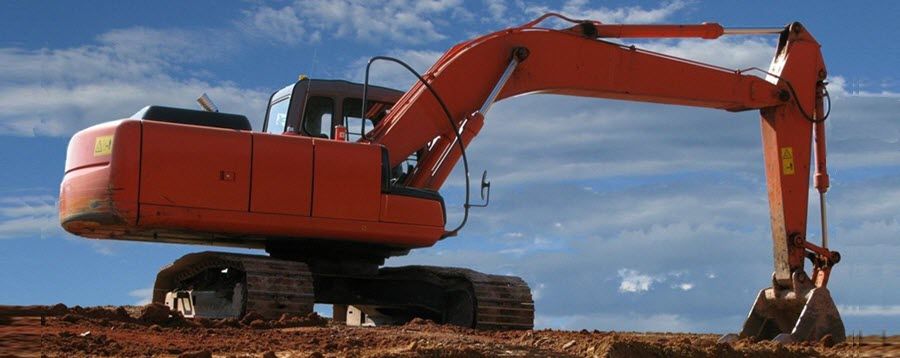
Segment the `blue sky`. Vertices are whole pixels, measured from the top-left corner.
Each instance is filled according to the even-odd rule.
[[[127,304],[145,300],[157,269],[183,254],[208,247],[87,240],[67,235],[57,227],[56,204],[68,137],[82,127],[127,116],[149,103],[195,108],[193,98],[206,91],[223,111],[245,114],[260,121],[268,94],[304,74],[319,78],[360,79],[366,58],[385,54],[400,57],[423,71],[451,45],[483,33],[519,24],[550,10],[606,22],[689,23],[712,21],[728,26],[779,26],[799,20],[819,39],[828,66],[834,105],[828,131],[833,186],[829,196],[831,243],[845,258],[834,270],[831,287],[849,330],[900,332],[900,129],[900,75],[896,66],[900,53],[897,2],[777,2],[697,1],[511,2],[442,0],[411,2],[398,0],[362,2],[335,1],[261,2],[94,2],[66,3],[4,2],[0,7],[0,166],[0,274],[1,304]],[[461,236],[388,263],[467,266],[484,271],[522,275],[534,289],[540,327],[723,332],[737,330],[759,288],[767,286],[772,269],[768,219],[757,114],[552,96],[531,96],[497,103],[480,137],[470,146],[473,170],[489,169],[494,185],[491,207],[478,211]],[[774,37],[734,37],[720,40],[640,41],[638,46],[733,68],[766,67],[774,50]],[[399,68],[376,64],[375,83],[405,89],[413,82]],[[451,206],[461,202],[460,172],[442,190]],[[810,215],[811,238],[818,240],[818,218]]]

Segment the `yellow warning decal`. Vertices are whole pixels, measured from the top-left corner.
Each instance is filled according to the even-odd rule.
[[[794,161],[792,147],[782,147],[781,150],[781,160],[783,172],[783,175],[793,175],[795,172]]]
[[[99,156],[108,155],[112,154],[113,136],[111,135],[109,136],[100,136],[95,139],[95,144],[93,153],[95,157]]]

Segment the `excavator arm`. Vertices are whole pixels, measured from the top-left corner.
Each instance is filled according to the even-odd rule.
[[[425,83],[417,83],[399,100],[390,113],[367,136],[369,141],[387,148],[391,167],[398,165],[412,154],[420,150],[419,162],[404,182],[407,186],[436,190],[440,188],[460,157],[459,140],[466,147],[479,132],[492,103],[513,96],[535,93],[581,96],[722,109],[729,111],[760,110],[762,140],[769,199],[775,269],[772,288],[762,290],[742,334],[770,338],[783,333],[802,340],[829,334],[842,341],[844,334],[843,325],[825,286],[832,266],[839,260],[839,255],[827,249],[827,240],[821,247],[806,241],[811,149],[815,132],[816,167],[815,184],[823,201],[828,185],[825,158],[824,105],[826,71],[818,42],[798,22],[774,31],[727,30],[716,24],[686,25],[607,25],[591,21],[575,21],[575,26],[561,31],[534,27],[548,16],[564,17],[554,14],[549,14],[523,26],[500,31],[456,45],[447,52],[422,76]],[[755,69],[766,75],[764,79],[747,73],[674,57],[608,41],[603,38],[662,38],[691,37],[711,39],[729,33],[780,33],[776,54],[768,71]],[[814,301],[822,314],[798,321],[801,310]],[[804,260],[807,256],[814,263],[813,280],[808,278],[804,270]],[[823,238],[827,237],[824,200],[822,206]],[[808,308],[809,314],[819,312]]]

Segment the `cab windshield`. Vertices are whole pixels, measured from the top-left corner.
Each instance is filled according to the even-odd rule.
[[[287,120],[288,106],[290,102],[290,97],[288,96],[270,105],[268,113],[266,133],[281,134],[285,131],[286,122]]]

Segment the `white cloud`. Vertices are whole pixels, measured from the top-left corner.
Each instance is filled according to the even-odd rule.
[[[238,38],[231,30],[219,29],[198,29],[194,30],[172,29],[158,29],[143,27],[133,27],[112,30],[98,36],[98,41],[120,59],[140,59],[146,61],[158,61],[157,65],[164,66],[169,66],[174,63],[192,63],[217,59],[228,53],[235,51],[238,44]]]
[[[276,9],[267,6],[263,6],[253,11],[247,11],[245,14],[244,27],[250,34],[268,39],[274,42],[289,43],[287,44],[296,43],[304,40],[312,42],[316,42],[320,40],[320,34],[317,30],[308,34],[304,26],[304,22],[293,7],[288,6]]]
[[[38,194],[46,190],[32,190],[38,193],[13,193],[0,197],[0,240],[7,239],[11,240],[16,239],[22,240],[39,239],[63,239],[80,244],[89,246],[94,252],[106,256],[114,255],[113,243],[106,240],[98,240],[79,238],[64,231],[61,227],[58,214],[57,195]]]
[[[649,291],[653,283],[659,281],[660,279],[639,272],[635,270],[622,268],[618,271],[618,275],[621,279],[621,282],[619,286],[619,292],[628,293],[636,293]]]
[[[127,117],[146,105],[153,104],[195,108],[194,99],[205,91],[227,112],[246,114],[252,119],[264,112],[266,94],[255,90],[247,90],[228,82],[216,83],[193,78],[179,79],[174,75],[182,71],[175,65],[183,61],[201,61],[205,55],[185,55],[185,53],[203,53],[202,44],[197,51],[188,51],[196,40],[179,35],[190,33],[175,31],[160,31],[137,28],[113,31],[100,36],[100,45],[87,45],[63,49],[30,50],[15,48],[0,48],[0,81],[11,84],[0,88],[0,134],[33,136],[38,135],[63,136],[93,124]]]
[[[36,237],[43,238],[61,233],[58,223],[57,209],[55,197],[40,195],[21,195],[19,196],[11,196],[0,199],[0,239],[6,239],[26,237]]]
[[[555,8],[544,6],[531,6],[526,9],[527,12],[538,15],[548,12],[556,12],[573,19],[595,20],[605,23],[654,23],[664,21],[688,5],[687,2],[679,0],[661,3],[659,7],[647,9],[640,6],[632,6],[613,8],[601,7],[597,8],[590,6],[588,0],[568,0],[563,4],[562,8]]]
[[[319,41],[324,35],[330,38],[347,38],[362,42],[385,41],[418,44],[444,39],[448,37],[437,28],[449,22],[451,17],[467,16],[461,9],[461,0],[406,1],[402,0],[364,2],[344,0],[308,0],[298,1],[280,8],[262,6],[246,12],[242,25],[246,31],[257,36],[293,44]]]
[[[741,317],[725,317],[704,321],[700,321],[674,313],[666,313],[644,314],[634,312],[626,313],[596,313],[573,315],[547,315],[538,313],[535,318],[535,327],[571,330],[588,329],[598,329],[612,331],[665,332],[718,332],[718,327],[725,325],[737,325]]]
[[[369,82],[370,84],[403,90],[409,89],[414,83],[418,81],[414,75],[398,64],[392,62],[382,61],[377,61],[371,66]],[[424,74],[437,60],[443,52],[427,50],[414,50],[410,49],[402,50],[396,49],[386,52],[386,55],[403,61],[409,65],[420,74]],[[344,72],[344,76],[352,80],[360,83],[364,82],[365,76],[365,68],[370,57],[364,57],[356,60],[351,63]]]
[[[546,286],[542,283],[538,283],[532,287],[531,288],[532,299],[535,301],[540,301],[543,297],[543,293]]]
[[[655,52],[732,69],[744,69],[752,67],[768,69],[775,52],[777,38],[765,37],[725,36],[718,39],[711,40],[707,39],[692,39],[643,41],[638,43],[638,47]],[[748,74],[760,75],[759,73],[748,72]]]
[[[490,16],[490,20],[494,22],[504,22],[507,9],[506,1],[502,0],[484,0],[485,5],[487,8],[487,12]]]
[[[148,305],[152,300],[153,288],[143,288],[139,289],[136,289],[129,292],[128,295],[139,300],[134,303],[134,305]]]
[[[680,283],[672,286],[675,288],[679,289],[683,291],[688,291],[694,288],[695,285],[692,283],[687,282],[685,283]]]
[[[866,316],[889,317],[900,316],[900,305],[838,305],[838,309],[841,315],[850,317],[859,316]]]

